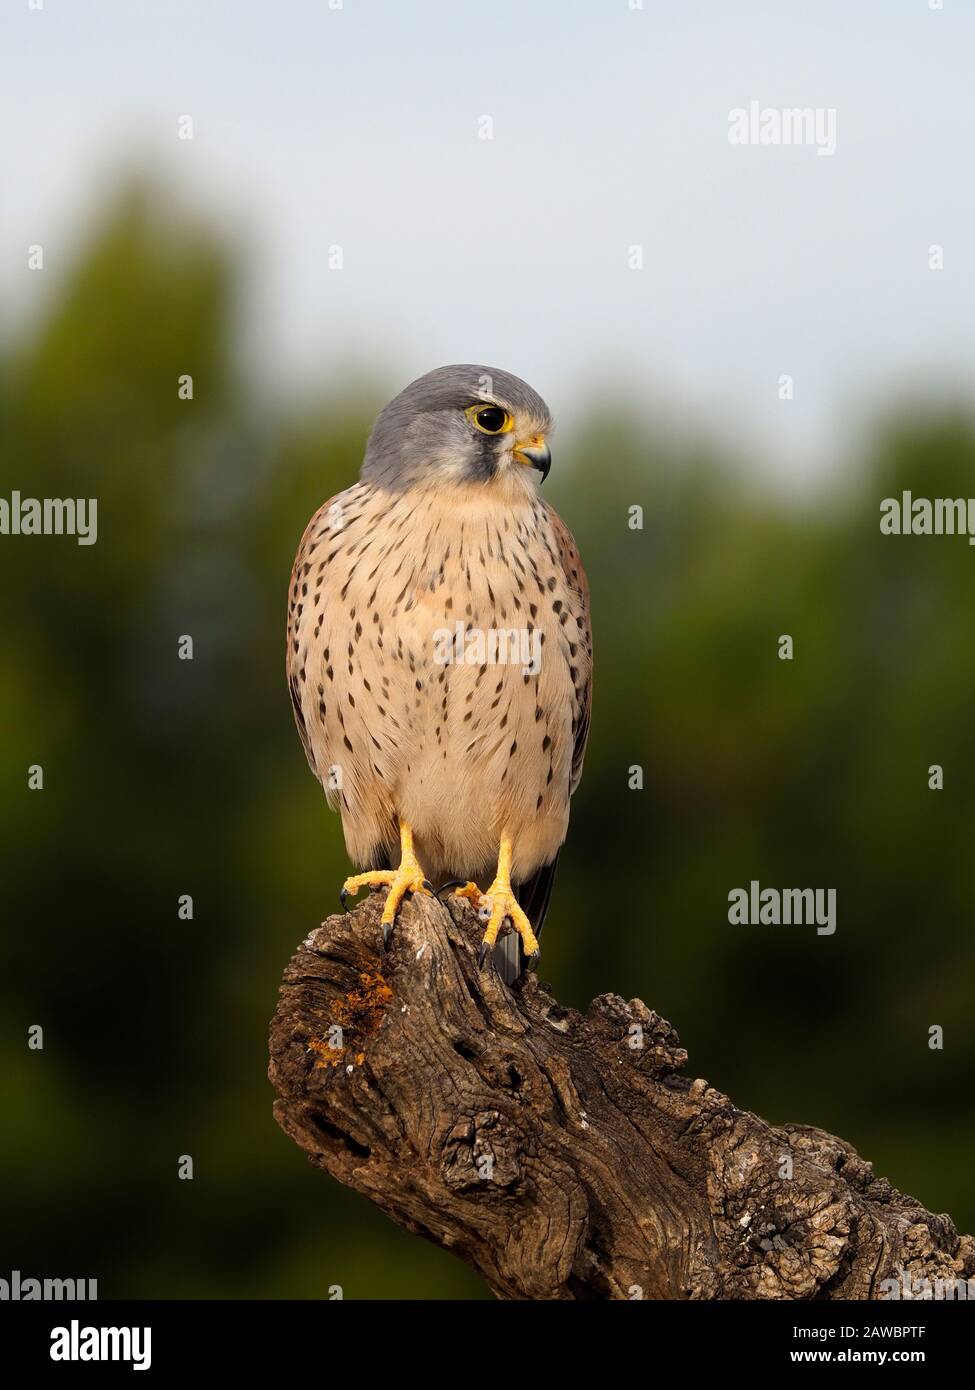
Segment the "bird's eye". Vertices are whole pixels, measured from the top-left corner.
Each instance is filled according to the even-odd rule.
[[[469,413],[473,422],[478,429],[487,434],[498,434],[510,429],[513,423],[511,416],[503,409],[497,406],[490,405],[473,408]]]

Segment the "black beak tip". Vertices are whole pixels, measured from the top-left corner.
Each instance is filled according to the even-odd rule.
[[[542,483],[547,479],[551,465],[551,454],[547,444],[529,446],[519,449],[519,457],[540,473]]]

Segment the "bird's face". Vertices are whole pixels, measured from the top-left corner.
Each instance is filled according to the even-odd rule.
[[[506,372],[473,365],[441,367],[410,385],[379,414],[367,447],[362,477],[392,490],[426,484],[445,487],[478,484],[516,493],[530,489],[536,472],[544,480],[549,470],[551,458],[548,442],[553,420],[544,401],[526,383]]]

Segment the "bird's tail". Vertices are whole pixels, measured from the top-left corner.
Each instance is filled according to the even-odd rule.
[[[493,955],[493,961],[499,974],[506,984],[513,984],[521,975],[523,967],[523,957],[520,938],[516,932],[512,930],[498,940]]]
[[[519,903],[531,922],[536,937],[540,938],[549,906],[556,873],[558,858],[558,853],[550,864],[542,866],[531,878],[514,887]],[[525,970],[526,960],[518,933],[510,930],[496,945],[494,959],[498,972],[507,984],[513,984]]]

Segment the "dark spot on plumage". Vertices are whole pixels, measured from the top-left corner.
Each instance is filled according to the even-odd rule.
[[[343,739],[344,744],[349,751],[352,752],[354,751],[353,746],[347,735],[345,735]]]
[[[543,737],[542,746],[542,750],[547,751],[551,744],[551,737],[547,734]]]

